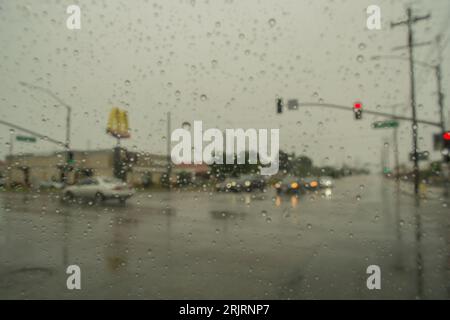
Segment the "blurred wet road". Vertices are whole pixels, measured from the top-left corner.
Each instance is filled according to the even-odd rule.
[[[52,194],[0,193],[0,298],[60,298],[235,299],[313,299],[330,298],[397,299],[433,298],[448,299],[450,294],[449,269],[449,233],[450,211],[445,201],[439,198],[421,201],[419,208],[415,207],[413,196],[402,194],[397,198],[395,183],[377,176],[360,176],[337,180],[335,189],[306,194],[298,198],[288,196],[276,197],[272,189],[265,193],[228,194],[197,192],[170,192],[159,191],[139,193],[124,206],[113,202],[102,205],[76,204],[64,205]],[[81,266],[82,290],[66,289],[66,267],[72,264]],[[366,286],[366,268],[373,263],[381,268],[381,290],[368,290]]]

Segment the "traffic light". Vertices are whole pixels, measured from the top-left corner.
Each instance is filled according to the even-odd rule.
[[[450,131],[447,131],[442,134],[443,150],[445,156],[445,160],[446,162],[450,162]]]
[[[443,143],[443,147],[447,149],[447,150],[450,149],[450,131],[447,131],[442,134]]]
[[[74,163],[74,155],[73,151],[68,151],[67,156],[67,162],[69,165]]]
[[[283,109],[283,103],[281,98],[278,98],[277,101],[277,113],[280,114],[282,113]]]
[[[360,102],[355,102],[353,106],[354,113],[356,121],[362,119],[362,103]]]

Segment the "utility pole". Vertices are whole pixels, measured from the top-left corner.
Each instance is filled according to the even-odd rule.
[[[412,9],[408,7],[407,12],[407,20],[402,21],[394,23],[391,23],[391,28],[398,27],[396,26],[406,25],[408,29],[408,47],[409,53],[410,75],[410,95],[412,114],[412,119],[413,151],[412,149],[414,166],[413,168],[414,182],[414,192],[417,197],[419,190],[419,170],[418,147],[418,126],[416,114],[415,82],[414,77],[414,62],[413,49],[414,45],[413,30],[413,24],[422,20],[425,20],[430,18],[429,14],[425,16],[412,16]]]
[[[172,169],[171,158],[171,115],[170,111],[168,112],[167,113],[167,135],[166,139],[167,143],[167,179],[169,191],[171,188],[171,181],[170,181]]]

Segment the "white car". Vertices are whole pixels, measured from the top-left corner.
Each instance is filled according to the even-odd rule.
[[[64,183],[49,180],[47,181],[40,181],[38,184],[38,188],[41,189],[52,189],[50,188],[58,189],[62,189],[64,185],[62,184]]]
[[[89,177],[81,180],[75,185],[68,186],[63,189],[63,196],[65,200],[72,200],[75,198],[88,198],[95,199],[98,203],[108,199],[118,199],[122,203],[123,203],[134,194],[134,190],[124,182],[116,178],[104,177]]]

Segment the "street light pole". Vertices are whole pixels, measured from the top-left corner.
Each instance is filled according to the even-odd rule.
[[[67,171],[69,163],[70,143],[71,143],[70,139],[71,117],[71,113],[72,107],[66,103],[54,93],[48,89],[43,87],[38,86],[21,81],[22,82],[18,82],[23,86],[46,93],[54,99],[61,105],[65,107],[67,111],[66,122],[66,137],[65,141],[66,157],[66,163],[65,168],[63,174],[63,183],[67,183]]]
[[[441,63],[434,65],[421,61],[413,60],[414,64],[431,69],[434,71],[436,79],[437,84],[438,102],[440,119],[439,120],[439,128],[440,126],[442,135],[445,131],[445,124],[444,109],[444,105],[443,101],[444,97],[442,90]],[[389,55],[378,55],[372,57],[372,60],[387,59],[410,60],[404,57]]]
[[[437,81],[438,91],[438,100],[440,116],[441,134],[441,140],[446,130],[444,118],[444,95],[442,91],[441,65],[440,61],[435,67],[435,72]],[[441,169],[441,172],[444,176],[444,196],[447,197],[449,196],[449,174],[450,176],[449,167],[447,161],[447,156],[444,152],[442,155],[443,157]]]
[[[66,103],[54,93],[48,89],[43,87],[38,86],[21,81],[22,82],[18,82],[23,86],[46,93],[54,99],[61,105],[65,107],[67,111],[66,122],[66,148],[69,149],[70,147],[70,137],[71,117],[71,113],[72,107]]]
[[[428,68],[433,70],[436,78],[437,92],[438,97],[439,115],[439,126],[441,130],[441,137],[446,131],[444,111],[444,95],[442,89],[441,63],[439,58],[438,64],[434,65],[421,61],[414,60],[414,63],[417,65]],[[449,191],[448,182],[449,178],[448,176],[449,174],[447,166],[446,154],[443,154],[442,165],[444,173],[444,179],[446,179],[444,189],[444,196],[448,196]],[[397,56],[385,55],[387,56],[381,56],[373,56],[371,60],[387,59],[391,59],[406,60],[406,58]]]

